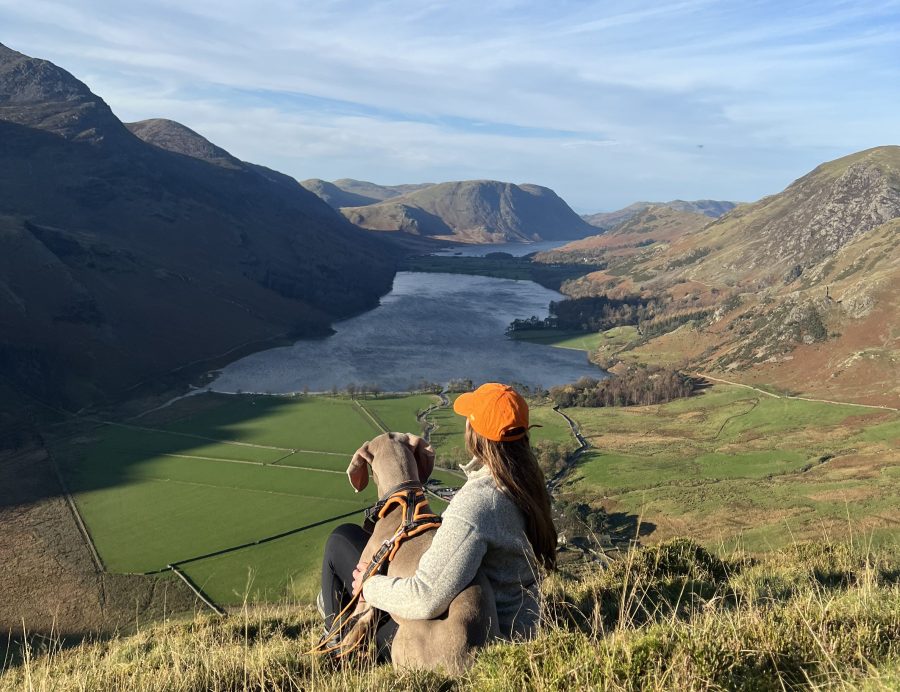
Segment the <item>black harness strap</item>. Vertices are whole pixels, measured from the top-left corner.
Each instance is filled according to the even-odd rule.
[[[409,480],[401,483],[387,491],[374,505],[366,509],[364,513],[365,521],[373,526],[378,521],[381,510],[388,501],[397,493],[403,490],[418,490],[423,488],[421,482]]]

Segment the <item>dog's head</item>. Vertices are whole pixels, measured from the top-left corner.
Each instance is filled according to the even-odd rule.
[[[409,434],[388,432],[383,434],[364,444],[353,456],[347,471],[348,478],[356,492],[361,492],[369,483],[369,466],[374,471],[381,491],[405,481],[414,479],[416,474],[420,482],[424,484],[433,470],[435,456],[433,448],[421,437]]]

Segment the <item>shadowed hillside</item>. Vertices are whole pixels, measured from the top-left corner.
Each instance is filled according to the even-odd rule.
[[[380,240],[358,230],[288,176],[240,161],[187,128],[167,120],[141,121],[126,128],[86,86],[59,67],[0,46],[0,374],[12,388],[51,402],[76,408],[109,396],[119,396],[140,383],[191,363],[200,364],[223,354],[260,347],[280,335],[323,334],[332,320],[369,308],[390,288],[394,262]]]

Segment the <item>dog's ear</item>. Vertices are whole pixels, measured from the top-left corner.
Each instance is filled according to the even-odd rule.
[[[369,484],[369,466],[374,458],[372,453],[369,451],[367,442],[355,452],[347,469],[347,473],[350,483],[356,492],[362,491]]]
[[[413,452],[414,457],[417,465],[420,482],[425,483],[433,471],[435,459],[435,453],[432,446],[423,438],[415,435],[410,434],[408,437],[408,443]]]

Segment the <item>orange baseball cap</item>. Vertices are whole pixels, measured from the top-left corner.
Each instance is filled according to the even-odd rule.
[[[466,417],[470,425],[479,435],[496,442],[502,442],[519,440],[525,436],[529,427],[529,411],[527,403],[512,387],[498,383],[486,383],[479,387],[475,391],[461,394],[456,400],[453,408],[456,413]]]

